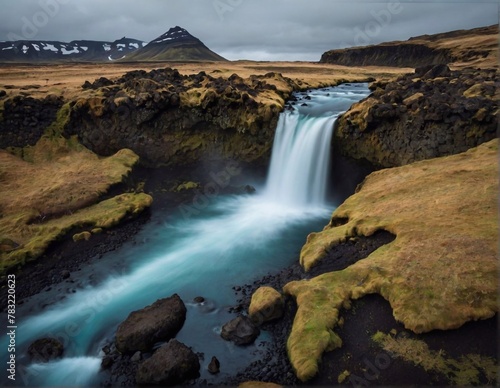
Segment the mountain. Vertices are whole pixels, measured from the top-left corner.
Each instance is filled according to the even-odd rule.
[[[446,64],[450,63],[465,64],[469,66],[480,65],[496,66],[498,62],[498,37],[499,29],[497,24],[492,26],[477,28],[469,30],[460,30],[432,35],[425,35],[411,38],[406,41],[389,42],[373,45],[327,51],[322,56],[320,62],[349,66],[376,66],[417,67],[434,64]]]
[[[149,43],[134,39],[124,38],[111,42],[83,40],[78,40],[68,43],[57,41],[34,41],[24,40],[5,42],[0,42],[0,62],[42,63],[47,62],[77,62],[81,61],[98,62],[105,62],[117,60],[122,60],[135,62],[146,61],[225,61],[227,60],[209,49],[198,39],[194,37],[186,30],[177,26]]]
[[[83,40],[73,41],[69,43],[54,41],[27,41],[0,42],[0,62],[55,62],[78,61],[93,61],[98,62],[115,60],[124,58],[129,54],[143,47],[147,44],[139,40],[126,38],[124,38],[111,42]]]
[[[126,57],[126,61],[226,61],[226,59],[212,51],[207,47],[197,38],[191,35],[188,31],[183,28],[177,26],[170,29],[164,34],[155,39],[142,48],[138,50],[131,55]]]

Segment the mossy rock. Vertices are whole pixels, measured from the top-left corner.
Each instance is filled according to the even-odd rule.
[[[73,240],[74,242],[83,241],[83,240],[87,241],[91,238],[92,234],[90,232],[86,231],[76,234],[73,235]]]
[[[281,293],[271,287],[264,286],[257,289],[252,296],[249,308],[249,316],[255,324],[260,324],[281,318],[284,312],[284,299]]]
[[[185,182],[177,186],[174,191],[177,192],[185,191],[188,190],[192,190],[196,189],[200,187],[200,184],[195,182],[189,181],[190,182]]]

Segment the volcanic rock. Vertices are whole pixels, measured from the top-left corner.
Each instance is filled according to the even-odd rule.
[[[33,362],[38,363],[43,362],[47,362],[61,357],[63,353],[64,349],[63,344],[59,341],[53,338],[43,338],[35,341],[29,346],[28,351],[28,355]]]
[[[199,374],[200,367],[199,360],[195,353],[185,345],[174,339],[169,342],[158,349],[153,356],[145,361],[140,365],[136,375],[136,383],[142,385],[162,385],[169,386],[181,384],[187,380],[197,378]]]
[[[126,320],[119,325],[116,335],[116,346],[119,351],[123,353],[134,353],[137,351],[147,351],[151,349],[156,342],[166,341],[174,337],[183,326],[186,316],[186,308],[180,297],[176,294],[168,298],[158,300],[153,304],[142,309],[131,313]]]
[[[260,333],[260,331],[254,324],[251,319],[245,316],[238,316],[238,317],[225,324],[222,328],[221,335],[223,339],[234,342],[237,345],[246,345],[254,342]]]

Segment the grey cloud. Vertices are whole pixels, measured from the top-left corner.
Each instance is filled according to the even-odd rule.
[[[330,49],[365,43],[372,44],[393,40],[404,40],[412,36],[494,24],[498,22],[498,4],[494,2],[427,2],[405,1],[400,4],[398,13],[390,13],[390,22],[384,19],[395,2],[312,0],[160,0],[4,0],[0,20],[0,40],[7,40],[10,35],[22,36],[27,23],[34,27],[27,38],[36,39],[69,41],[79,39],[114,40],[125,36],[150,41],[176,25],[180,25],[199,38],[211,49],[231,59],[286,60],[318,60],[322,53]],[[41,24],[44,13],[47,22]]]

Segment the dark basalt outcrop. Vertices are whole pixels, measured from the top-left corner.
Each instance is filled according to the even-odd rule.
[[[385,66],[408,67],[416,67],[428,64],[446,64],[452,62],[454,58],[449,50],[443,49],[432,48],[422,44],[402,43],[398,45],[382,45],[328,51],[322,55],[320,62],[325,63],[332,63],[347,66]]]
[[[28,145],[34,145],[40,138],[47,127],[56,120],[57,113],[63,104],[62,98],[54,95],[50,95],[42,99],[36,99],[29,97],[17,96],[11,99],[5,99],[3,106],[0,104],[0,149],[11,147],[24,147]]]
[[[369,97],[356,104],[338,120],[334,134],[334,146],[339,153],[354,159],[367,161],[378,168],[399,166],[426,159],[460,153],[496,137],[498,106],[496,92],[498,85],[496,69],[479,70],[470,68],[459,71],[451,71],[446,65],[419,67],[414,74],[409,74],[387,83],[377,82],[371,85],[373,92]]]
[[[143,163],[156,166],[185,164],[205,159],[233,159],[249,162],[268,157],[279,113],[292,90],[292,81],[274,73],[244,79],[236,75],[226,78],[215,78],[203,72],[195,75],[182,75],[176,70],[168,68],[149,72],[141,71],[130,72],[114,82],[104,79],[85,84],[84,88],[88,91],[87,96],[71,102],[71,112],[66,131],[66,136],[77,135],[82,144],[100,155],[109,155],[124,147],[131,149],[139,155]],[[273,83],[284,85],[284,89],[278,89]]]

